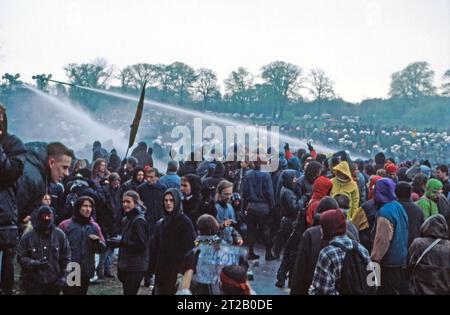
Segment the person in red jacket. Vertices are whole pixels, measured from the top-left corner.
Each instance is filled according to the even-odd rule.
[[[308,226],[312,225],[317,206],[322,198],[330,194],[332,187],[332,183],[330,179],[324,176],[319,176],[315,181],[313,185],[313,194],[307,208],[306,215],[306,219]]]

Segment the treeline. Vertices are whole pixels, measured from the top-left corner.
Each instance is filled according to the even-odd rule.
[[[388,99],[368,99],[356,104],[347,102],[338,96],[334,89],[334,82],[323,70],[313,69],[307,72],[302,67],[283,61],[275,61],[263,66],[258,74],[253,74],[242,66],[231,72],[221,86],[214,70],[204,68],[196,69],[184,63],[160,64],[139,63],[120,69],[115,69],[102,58],[90,63],[68,64],[64,68],[70,83],[95,88],[105,89],[126,94],[137,95],[147,81],[146,98],[197,110],[236,113],[243,115],[253,114],[258,117],[263,114],[266,119],[286,121],[290,121],[293,117],[306,114],[316,115],[326,113],[336,116],[343,115],[357,115],[367,122],[389,124],[400,124],[414,126],[433,126],[446,128],[450,114],[450,70],[445,71],[442,78],[444,83],[439,87],[433,86],[434,72],[427,62],[414,62],[401,70],[392,74]],[[74,100],[94,111],[101,111],[118,104],[117,99],[73,87],[67,89],[61,85],[56,85],[56,94],[68,95]],[[45,76],[37,76],[36,85],[42,89],[48,89],[48,84],[45,80]],[[13,83],[5,80],[3,90]]]

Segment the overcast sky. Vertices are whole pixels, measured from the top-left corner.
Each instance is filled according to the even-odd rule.
[[[196,68],[203,67],[211,68],[218,73],[221,85],[224,78],[239,66],[245,66],[255,74],[259,74],[261,66],[275,60],[291,62],[300,66],[307,72],[312,68],[322,68],[334,80],[336,92],[346,100],[355,101],[371,97],[387,97],[391,75],[413,61],[428,61],[435,72],[435,84],[439,85],[445,69],[450,69],[450,0],[307,0],[96,0],[65,1],[61,0],[0,0],[0,73],[21,73],[23,81],[30,81],[33,74],[52,73],[55,79],[66,79],[62,66],[72,62],[88,62],[100,56],[118,68],[138,62],[159,63],[184,62]]]

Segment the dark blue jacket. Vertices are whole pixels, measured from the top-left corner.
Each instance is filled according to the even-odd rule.
[[[264,203],[268,204],[269,208],[273,208],[274,204],[274,194],[272,180],[270,174],[271,173],[263,172],[259,170],[249,170],[244,178],[243,189],[243,209],[247,209],[248,203]]]
[[[408,216],[403,206],[398,201],[392,201],[383,205],[379,212],[379,216],[387,219],[394,227],[394,233],[388,250],[380,263],[385,266],[406,266],[407,262],[408,246]]]
[[[165,189],[158,181],[155,185],[151,185],[146,182],[138,186],[137,191],[140,197],[146,208],[145,215],[148,223],[150,235],[151,235],[156,224],[159,219],[163,217],[163,196]]]

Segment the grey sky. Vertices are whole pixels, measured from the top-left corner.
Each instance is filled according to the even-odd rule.
[[[118,68],[138,62],[163,63],[182,61],[196,68],[207,67],[216,71],[221,81],[238,66],[245,66],[255,74],[259,74],[261,66],[275,60],[281,60],[295,63],[307,71],[315,67],[324,69],[336,84],[335,89],[345,100],[356,101],[370,97],[386,97],[389,89],[390,75],[414,61],[428,61],[435,72],[435,84],[440,85],[442,75],[450,66],[450,0],[339,0],[161,0],[83,0],[73,1],[51,0],[0,0],[0,72],[21,73],[23,80],[30,81],[33,73],[52,73],[55,78],[66,79],[62,67],[69,62],[87,62],[102,56]]]

